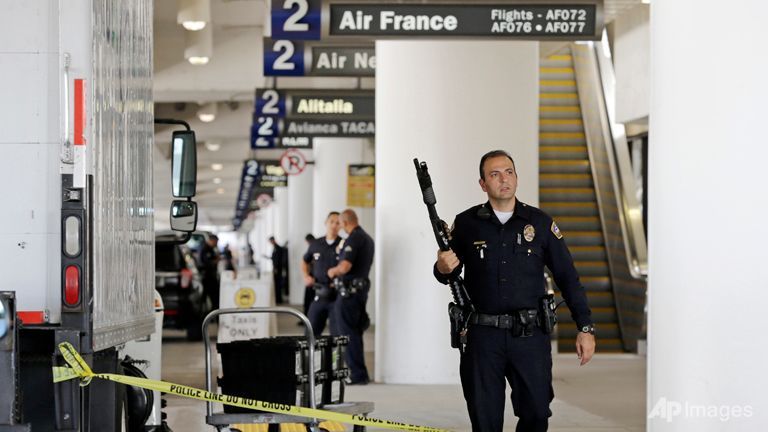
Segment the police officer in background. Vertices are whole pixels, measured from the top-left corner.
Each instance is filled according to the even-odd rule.
[[[220,283],[218,266],[221,256],[217,246],[218,244],[218,236],[211,234],[203,245],[199,252],[198,261],[200,270],[202,274],[202,279],[204,294],[210,298],[213,309],[219,309],[219,287]]]
[[[303,313],[308,316],[309,307],[313,301],[315,294],[313,285],[307,285],[305,282],[305,289],[303,303]],[[315,239],[314,234],[309,233],[304,237],[308,248],[309,248]],[[299,321],[299,326],[303,325],[303,321]],[[306,274],[304,271],[302,265],[302,274]],[[305,280],[306,283],[306,277]]]
[[[350,384],[357,385],[366,385],[369,381],[369,375],[364,361],[363,332],[371,322],[365,310],[370,286],[369,272],[373,262],[374,250],[374,240],[359,226],[357,214],[350,208],[341,213],[341,223],[343,230],[347,232],[348,236],[340,246],[339,259],[339,264],[327,271],[328,277],[332,279],[338,277],[342,278],[344,286],[344,292],[339,293],[334,311],[339,335],[345,335],[349,337],[349,343],[346,353],[346,360],[351,372]]]
[[[268,240],[273,247],[272,253],[270,257],[273,265],[273,275],[275,299],[275,304],[283,304],[283,295],[286,290],[285,286],[286,276],[286,272],[287,248],[279,245],[274,236],[270,236]]]
[[[324,237],[312,240],[307,251],[304,255],[301,264],[301,269],[304,279],[304,284],[312,289],[314,293],[314,299],[309,306],[307,314],[316,338],[322,334],[327,320],[331,318],[331,331],[334,332],[335,325],[334,318],[331,314],[337,294],[330,285],[331,281],[327,274],[328,270],[338,264],[337,248],[341,240],[338,234],[340,229],[339,212],[330,212],[325,220],[326,233]]]
[[[554,396],[552,385],[552,364],[550,335],[543,332],[538,321],[541,317],[539,305],[545,290],[543,273],[545,265],[550,269],[580,331],[576,339],[576,350],[582,366],[590,360],[595,350],[594,328],[585,293],[560,230],[552,218],[539,209],[516,200],[517,178],[514,162],[507,152],[496,150],[483,155],[480,164],[480,186],[488,197],[488,202],[468,209],[456,217],[451,236],[451,250],[438,252],[434,276],[444,284],[448,274],[458,275],[463,267],[467,291],[477,312],[470,315],[466,347],[460,359],[460,376],[473,430],[485,432],[502,431],[506,389],[505,378],[512,388],[511,398],[515,414],[519,419],[516,431],[547,431],[551,402]]]

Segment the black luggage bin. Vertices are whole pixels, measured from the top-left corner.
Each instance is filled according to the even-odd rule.
[[[221,356],[222,364],[222,377],[217,380],[224,394],[249,398],[262,401],[293,405],[309,406],[308,379],[309,367],[307,357],[308,345],[305,337],[278,337],[217,344],[217,349]],[[322,356],[320,350],[315,349],[316,403],[319,407],[322,401],[323,385],[327,382],[325,374],[320,374]],[[224,405],[224,413],[248,413],[254,410]]]

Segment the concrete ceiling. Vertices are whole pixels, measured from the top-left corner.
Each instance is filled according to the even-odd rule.
[[[156,0],[155,4],[154,23],[154,89],[156,117],[176,118],[188,121],[196,133],[198,141],[198,200],[200,211],[199,225],[222,228],[229,225],[234,213],[234,207],[243,160],[254,156],[267,159],[276,159],[281,154],[280,150],[261,150],[254,154],[249,147],[249,137],[254,89],[275,85],[279,88],[375,88],[375,79],[367,78],[359,81],[353,78],[288,78],[273,80],[262,75],[262,43],[268,0],[211,0],[211,15],[214,45],[212,58],[206,66],[193,66],[184,59],[185,37],[186,30],[176,22],[177,0]],[[158,227],[168,227],[168,211],[171,199],[169,151],[171,128],[158,126],[156,136],[155,162],[154,166],[156,215]],[[606,0],[605,5],[606,21],[610,22],[622,12],[639,4],[641,0]],[[219,112],[212,123],[203,123],[196,118],[197,107],[206,102],[217,102]],[[206,149],[205,141],[221,143],[220,150],[213,152]],[[223,169],[217,172],[211,168],[214,163],[222,163]],[[554,48],[542,47],[542,53]],[[214,179],[220,179],[220,183],[214,183]]]

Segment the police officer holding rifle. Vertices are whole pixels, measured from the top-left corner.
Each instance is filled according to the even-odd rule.
[[[449,238],[449,248],[441,247],[434,269],[436,280],[450,285],[455,299],[451,310],[452,338],[455,347],[461,348],[460,376],[473,430],[485,432],[502,431],[506,388],[505,379],[513,389],[511,397],[515,414],[519,419],[516,430],[520,432],[547,431],[553,397],[551,344],[549,335],[556,320],[554,300],[545,293],[544,265],[550,269],[580,331],[576,340],[576,350],[582,366],[590,361],[595,350],[594,328],[587,299],[562,234],[554,220],[542,211],[516,199],[517,175],[513,159],[507,152],[496,150],[483,155],[479,165],[480,186],[489,198],[486,203],[472,207],[456,216],[453,228],[444,236]],[[438,240],[440,232],[434,207],[435,200],[425,163],[415,162],[420,182]],[[464,290],[464,306],[457,305],[456,293]],[[464,269],[464,280],[459,276]]]

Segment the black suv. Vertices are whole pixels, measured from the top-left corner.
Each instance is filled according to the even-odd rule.
[[[186,329],[188,340],[201,340],[202,336],[201,324],[204,318],[212,309],[210,300],[204,295],[202,281],[196,265],[196,261],[187,247],[176,242],[177,237],[173,234],[158,234],[155,239],[156,287],[162,298],[164,306],[164,328]]]

